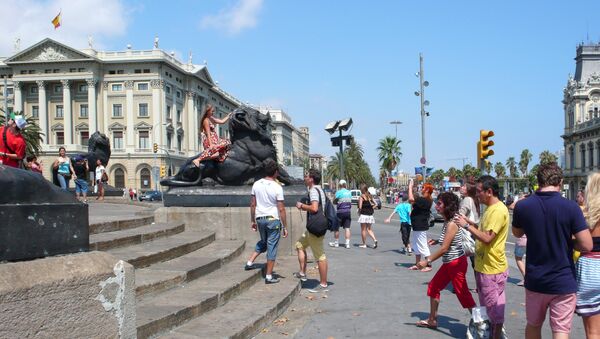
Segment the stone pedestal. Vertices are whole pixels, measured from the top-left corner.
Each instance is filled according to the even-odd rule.
[[[175,206],[182,207],[247,207],[250,205],[251,191],[251,186],[193,186],[191,187],[173,187],[163,194],[164,206],[169,207]],[[284,186],[284,190],[285,206],[295,206],[296,202],[302,198],[307,196],[307,190],[305,186],[301,185],[294,185],[292,186]]]

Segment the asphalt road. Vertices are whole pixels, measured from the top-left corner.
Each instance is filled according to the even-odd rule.
[[[325,247],[329,265],[330,292],[313,295],[306,290],[318,284],[318,276],[315,263],[309,263],[309,280],[304,283],[300,294],[284,314],[256,337],[262,338],[411,338],[422,336],[429,338],[464,338],[470,317],[468,311],[461,308],[455,295],[448,290],[442,292],[437,331],[415,327],[416,321],[427,318],[429,310],[429,300],[426,294],[427,285],[441,264],[439,260],[433,263],[434,270],[428,273],[407,270],[414,262],[414,257],[400,254],[401,240],[397,216],[389,225],[382,222],[393,210],[385,208],[375,213],[376,224],[374,228],[379,244],[379,249],[362,249],[357,247],[360,242],[360,226],[353,221],[351,249]],[[507,299],[505,327],[510,338],[524,338],[525,323],[524,289],[515,284],[521,279],[512,254],[515,239],[511,236],[506,249],[510,267],[510,275],[507,286]],[[585,338],[581,318],[574,316],[571,338]],[[429,231],[429,238],[437,238],[442,227],[439,223]],[[469,287],[475,288],[472,269],[467,272]],[[552,337],[547,320],[543,330],[543,338]],[[291,272],[276,272],[289,278]],[[331,241],[332,235],[328,233],[326,242]],[[474,298],[478,304],[477,294],[473,294]],[[356,211],[352,218],[357,219]]]

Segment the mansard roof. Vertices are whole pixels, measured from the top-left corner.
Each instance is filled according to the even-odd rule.
[[[28,63],[51,62],[80,61],[98,61],[98,59],[73,48],[58,42],[50,38],[46,38],[38,43],[4,60],[4,63],[8,65]]]

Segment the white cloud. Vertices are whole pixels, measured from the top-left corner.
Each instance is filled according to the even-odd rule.
[[[204,16],[201,20],[200,24],[201,28],[213,28],[224,32],[230,35],[234,35],[239,33],[246,28],[252,28],[257,25],[258,17],[263,4],[263,0],[240,0],[233,5],[222,10],[217,14]]]
[[[14,54],[14,43],[16,38],[20,38],[20,46],[22,50],[46,38],[51,38],[76,48],[87,48],[88,35],[92,35],[94,40],[94,48],[102,49],[104,39],[125,34],[127,26],[128,11],[124,7],[121,0],[57,0],[47,1],[21,0],[12,2],[10,6],[4,5],[0,14],[0,56],[9,56]],[[55,30],[51,21],[61,10],[61,27]]]

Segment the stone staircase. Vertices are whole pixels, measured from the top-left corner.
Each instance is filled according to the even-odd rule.
[[[299,282],[291,276],[295,261],[292,257],[278,259],[277,271],[286,272],[279,284],[265,285],[261,269],[245,271],[243,267],[246,256],[253,248],[246,249],[246,243],[241,240],[217,240],[213,231],[189,231],[181,222],[155,223],[153,215],[139,215],[112,221],[99,221],[90,225],[90,250],[106,251],[116,257],[126,261],[135,267],[137,333],[138,338],[251,338],[284,311],[301,289]]]

